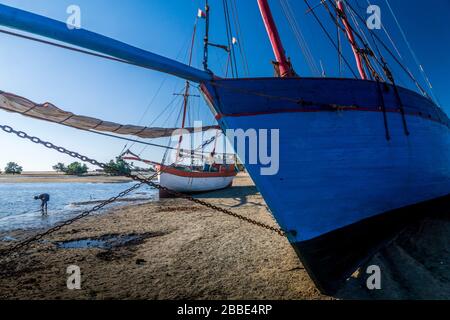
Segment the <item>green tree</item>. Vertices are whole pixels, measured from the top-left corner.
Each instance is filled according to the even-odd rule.
[[[57,163],[56,165],[51,168],[57,172],[61,172],[65,173],[67,170],[67,169],[63,163]]]
[[[5,173],[8,174],[13,174],[13,175],[17,174],[21,174],[23,170],[23,168],[16,163],[14,162],[10,162],[6,165],[5,169]]]
[[[74,163],[69,164],[64,172],[68,175],[73,175],[80,176],[87,173],[88,171],[88,167],[84,164],[82,164],[78,162],[74,162]]]
[[[126,175],[131,173],[131,166],[122,159],[118,158],[115,160],[117,161],[111,160],[104,169],[104,173],[114,176],[121,176]]]

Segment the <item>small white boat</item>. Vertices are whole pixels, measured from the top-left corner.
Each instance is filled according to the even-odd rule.
[[[195,171],[185,167],[175,167],[161,166],[159,177],[160,185],[174,191],[185,193],[193,193],[213,191],[227,188],[231,186],[234,178],[237,174],[234,165],[214,165],[210,167],[216,169],[215,171]]]
[[[120,158],[127,161],[137,161],[145,163],[154,167],[158,173],[159,183],[161,186],[173,191],[190,194],[195,193],[207,192],[224,189],[232,186],[233,180],[237,174],[236,165],[228,160],[227,164],[219,164],[215,162],[201,166],[194,167],[181,165],[175,166],[168,166],[148,160],[143,159],[128,150]],[[171,193],[160,190],[160,197],[169,197],[173,196]]]
[[[232,159],[226,154],[222,155],[223,159],[216,158],[216,142],[221,131],[217,130],[215,138],[210,141],[214,141],[214,146],[213,150],[206,158],[204,154],[200,154],[200,160],[194,165],[197,149],[185,154],[181,148],[183,140],[183,134],[180,134],[174,164],[169,166],[151,161],[142,159],[137,155],[128,150],[120,156],[123,160],[138,161],[151,165],[158,171],[159,185],[173,191],[188,194],[207,192],[228,188],[232,186],[233,180],[237,173],[235,162],[235,155],[232,155]],[[191,84],[187,80],[183,95],[183,107],[180,115],[182,120],[180,129],[184,130],[186,126],[188,106],[190,95]],[[165,191],[160,189],[160,197],[171,197],[176,196],[171,192]],[[189,53],[189,65],[191,65],[194,45],[194,41],[192,41]],[[190,159],[190,165],[186,165],[180,164],[185,159]],[[201,147],[202,149],[210,142],[205,142]],[[193,40],[195,39],[196,31],[194,27]],[[206,129],[214,128],[212,125]]]

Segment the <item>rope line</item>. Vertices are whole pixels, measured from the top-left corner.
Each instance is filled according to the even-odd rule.
[[[228,47],[230,51],[230,56],[232,75],[234,78],[238,78],[238,73],[236,60],[236,56],[235,52],[234,45],[232,42],[232,31],[229,13],[228,2],[228,0],[224,0],[222,1],[223,5],[224,15],[225,19],[226,31],[228,46]]]
[[[130,173],[123,175],[137,182],[137,184],[116,196],[105,201],[91,209],[86,211],[75,217],[19,243],[10,248],[5,249],[1,251],[3,257],[8,256],[9,254],[27,246],[34,242],[39,240],[46,236],[59,230],[65,226],[69,225],[114,202],[119,198],[123,197],[145,184],[157,189],[165,191],[172,195],[179,197],[208,208],[225,214],[273,232],[281,236],[287,235],[283,230],[263,223],[244,216],[224,208],[212,204],[183,193],[175,191],[151,181],[156,177],[158,173],[156,173],[149,178],[144,178]],[[7,125],[0,125],[0,129],[6,133],[13,134],[20,138],[28,140],[36,144],[42,145],[47,148],[80,160],[103,169],[109,168],[119,173],[121,172],[114,167],[110,167],[109,165],[96,160],[52,143],[30,135],[22,131],[18,131]]]
[[[392,51],[378,35],[372,30],[370,30],[370,32],[373,36],[382,46],[402,69],[409,77],[417,87],[422,93],[425,96],[429,98],[428,94],[426,92],[420,84],[416,79],[410,70],[406,67],[404,65],[396,56]],[[365,23],[365,19],[354,9],[350,3],[346,2],[347,7],[354,12],[354,13],[359,20],[363,23]],[[384,63],[385,67],[386,63]]]
[[[407,46],[415,62],[425,81],[429,87],[431,93],[435,99],[436,100],[437,100],[435,96],[434,97],[433,87],[422,65],[419,60],[410,43],[397,17],[390,4],[389,0],[385,0],[386,3],[389,10],[392,15],[397,26],[401,34],[403,39]]]
[[[57,43],[51,41],[45,40],[30,36],[2,29],[0,29],[0,33],[1,33],[21,38],[32,41],[41,43],[60,48],[88,55],[104,59],[122,63],[139,67],[154,71],[154,70],[146,66],[121,59],[106,55],[101,54],[86,50]]]
[[[245,75],[250,76],[248,60],[246,55],[244,43],[244,38],[241,27],[236,2],[236,0],[231,0],[231,12],[234,22],[236,31],[236,35],[238,39],[238,45],[240,52],[241,58],[243,63]]]
[[[285,0],[279,0],[285,16],[288,22],[293,33],[297,43],[301,50],[303,55],[304,56],[310,70],[313,75],[320,76],[321,72],[320,72],[316,62],[307,42],[302,32],[298,21],[295,17],[294,13],[289,1]]]
[[[309,10],[313,15],[321,28],[324,32],[334,47],[337,51],[338,52],[340,52],[340,55],[347,66],[354,77],[354,78],[358,78],[358,77],[351,65],[339,49],[337,45],[324,25],[317,15],[312,7],[308,1],[309,0],[304,0],[304,1],[307,6]]]

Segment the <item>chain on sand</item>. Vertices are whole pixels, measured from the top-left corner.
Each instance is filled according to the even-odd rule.
[[[109,199],[97,205],[91,209],[83,212],[77,216],[23,241],[2,251],[2,256],[6,256],[10,254],[26,247],[35,242],[40,240],[46,236],[58,231],[62,228],[71,224],[91,214],[100,210],[110,204],[136,190],[145,184],[157,189],[162,190],[174,196],[185,199],[213,210],[223,213],[241,220],[276,233],[281,236],[285,236],[285,232],[282,230],[244,216],[196,198],[186,194],[171,190],[152,181],[157,175],[157,173],[147,178],[140,177],[131,173],[124,175],[139,183],[132,187]],[[103,169],[108,168],[107,164],[99,162],[96,160],[85,156],[49,142],[44,141],[37,137],[29,136],[26,132],[14,130],[11,126],[0,125],[0,129],[7,133],[14,134],[21,138],[57,151],[58,152],[91,164]]]

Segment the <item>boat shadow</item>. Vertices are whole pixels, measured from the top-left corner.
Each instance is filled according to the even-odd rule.
[[[450,237],[450,217],[445,212],[441,214],[435,214],[409,226],[387,245],[374,254],[372,258],[362,265],[357,274],[349,279],[346,284],[334,297],[339,299],[350,300],[448,300],[450,296],[450,271],[448,267],[450,260],[448,253],[448,245]],[[371,282],[368,270],[370,266],[378,266],[381,274],[380,281],[380,287],[372,290],[367,285]]]
[[[266,207],[264,201],[259,202],[253,201],[249,201],[249,197],[259,194],[259,192],[255,186],[234,186],[229,188],[228,188],[203,194],[199,195],[198,198],[209,199],[231,199],[236,201],[238,203],[234,204],[228,205],[229,207],[234,208],[240,207],[248,204],[257,206]]]

